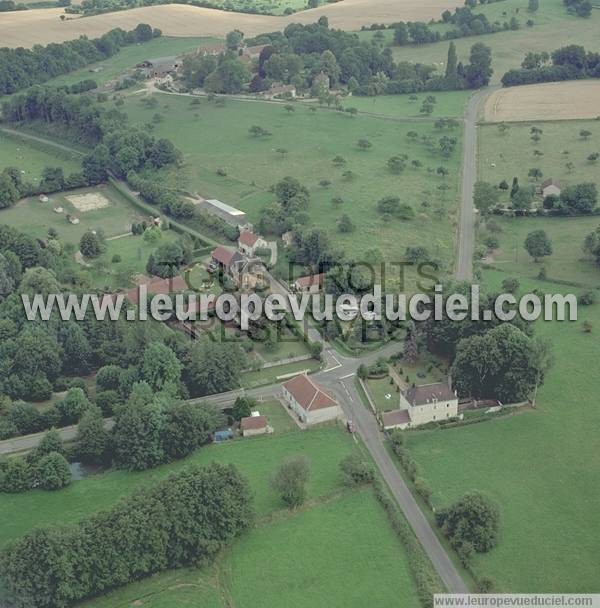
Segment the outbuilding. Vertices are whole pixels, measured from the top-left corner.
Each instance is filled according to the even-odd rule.
[[[252,415],[247,417],[243,417],[240,422],[240,428],[243,436],[246,437],[267,434],[269,431],[268,422],[266,417],[262,415],[256,416]]]

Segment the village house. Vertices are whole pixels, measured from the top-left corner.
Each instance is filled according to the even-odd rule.
[[[239,271],[244,264],[245,260],[241,253],[235,250],[223,246],[219,246],[214,249],[211,255],[212,262],[227,275],[233,278]]]
[[[416,386],[400,392],[400,409],[386,413],[381,416],[382,427],[386,430],[397,428],[403,429],[410,428],[433,422],[450,419],[458,416],[458,398],[456,392],[452,390],[448,383],[442,382]]]
[[[144,286],[149,298],[155,295],[165,295],[188,290],[188,284],[182,276],[176,276],[172,278],[162,278],[156,277],[152,278],[144,275],[140,275],[135,279],[136,287],[126,290],[125,295],[131,303],[137,306],[139,303],[140,291],[140,287]]]
[[[323,286],[325,277],[324,273],[319,273],[319,274],[300,277],[293,282],[292,287],[295,291],[314,294],[319,292]]]
[[[243,253],[250,256],[254,256],[257,250],[263,248],[267,248],[267,243],[261,236],[246,230],[242,230],[238,238],[238,249]]]
[[[282,384],[283,395],[290,408],[298,417],[304,423],[310,425],[337,419],[341,414],[341,409],[338,403],[329,395],[325,392],[311,379],[305,374],[300,374]]]
[[[240,421],[240,429],[244,437],[256,436],[265,434],[269,432],[270,428],[266,417],[262,415],[252,415],[247,417],[243,417]]]
[[[542,182],[541,187],[541,193],[544,198],[551,195],[560,196],[562,190],[560,182],[553,179],[549,179]]]

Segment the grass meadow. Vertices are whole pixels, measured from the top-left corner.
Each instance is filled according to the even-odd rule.
[[[81,159],[77,156],[68,153],[68,152],[48,147],[43,144],[23,138],[17,135],[9,134],[0,130],[0,171],[7,167],[16,167],[23,172],[22,177],[23,181],[37,183],[41,176],[43,169],[47,167],[62,167],[65,175],[81,170]]]
[[[597,165],[587,160],[589,155],[600,150],[600,122],[575,120],[531,123],[512,123],[504,134],[496,125],[481,125],[479,129],[479,174],[482,180],[497,184],[504,179],[510,184],[514,176],[518,178],[520,184],[535,184],[528,176],[528,172],[532,167],[541,169],[543,176],[540,181],[550,178],[560,181],[562,186],[584,182],[594,182],[600,189],[600,179]],[[600,287],[600,272],[592,259],[585,257],[582,248],[584,239],[600,222],[596,216],[571,218],[563,217],[494,218],[502,232],[498,234],[501,248],[493,252],[490,263],[506,272],[536,278],[542,265],[546,268],[548,278],[575,283],[588,287]],[[545,230],[553,243],[553,254],[536,264],[522,247],[528,233],[540,229]],[[544,131],[538,143],[532,143],[530,129],[534,124]],[[503,192],[501,202],[509,204],[509,193]],[[584,139],[580,135],[580,131],[589,131],[592,135]],[[542,152],[543,156],[534,156],[534,149]]]
[[[494,220],[502,231],[498,235],[500,247],[491,254],[490,264],[512,276],[535,279],[543,266],[549,280],[565,281],[582,288],[600,288],[600,270],[594,260],[584,254],[582,247],[585,237],[600,224],[600,218],[593,216],[575,218],[563,217],[499,218]],[[523,244],[529,232],[540,229],[544,230],[552,242],[553,254],[536,263],[524,249]]]
[[[600,387],[600,376],[590,367],[600,353],[595,335],[581,331],[584,318],[593,322],[595,332],[600,325],[600,305],[581,308],[578,322],[538,322],[537,333],[551,340],[555,363],[537,397],[537,409],[474,425],[445,430],[413,432],[407,435],[407,444],[421,471],[433,489],[433,503],[436,508],[443,507],[468,490],[479,489],[490,495],[501,508],[501,528],[498,546],[488,554],[474,558],[474,569],[477,574],[492,577],[499,591],[522,592],[599,592],[597,565],[600,552],[600,532],[596,506],[600,500],[598,473],[600,469],[600,443],[597,431],[600,421],[597,398]],[[564,293],[568,291],[558,285],[532,281],[523,277],[521,293],[529,293],[536,287],[548,292]],[[489,270],[484,273],[484,285],[498,289],[506,273]]]
[[[584,182],[594,182],[600,188],[600,174],[597,162],[589,162],[588,157],[593,153],[600,152],[600,121],[567,120],[561,121],[527,123],[511,123],[503,134],[497,125],[480,125],[479,130],[479,153],[478,158],[480,179],[496,184],[504,180],[511,184],[513,177],[518,177],[520,184],[537,184],[528,177],[529,169],[540,168],[544,176],[537,182],[547,179],[555,179],[566,185]],[[534,126],[543,130],[540,141],[536,143],[531,140],[531,130]],[[501,201],[507,203],[511,200],[507,191]],[[592,134],[586,138],[580,136],[581,131],[587,131]],[[541,152],[542,156],[535,154]]]
[[[224,550],[215,563],[203,569],[184,569],[163,573],[83,604],[88,608],[142,605],[152,608],[194,606],[200,607],[255,606],[259,597],[261,606],[279,606],[284,592],[290,605],[301,607],[332,605],[362,606],[369,600],[380,606],[391,605],[398,601],[411,608],[417,608],[418,602],[404,549],[390,527],[385,514],[369,490],[350,491],[345,488],[338,465],[342,458],[359,448],[348,434],[334,425],[306,431],[299,431],[278,402],[268,402],[257,406],[277,429],[275,435],[235,440],[225,444],[205,446],[185,460],[142,473],[111,471],[87,477],[56,493],[33,491],[18,495],[3,495],[0,500],[3,516],[0,526],[0,545],[36,527],[61,522],[72,522],[108,507],[143,484],[150,484],[192,463],[204,464],[214,461],[235,464],[251,484],[258,518],[254,527]],[[298,510],[291,512],[284,508],[269,481],[274,470],[284,458],[303,454],[311,463],[307,502]]]
[[[494,72],[491,83],[496,85],[507,70],[519,67],[526,53],[530,51],[534,52],[551,51],[571,43],[585,46],[588,51],[600,51],[600,42],[597,35],[600,24],[600,11],[593,11],[591,18],[585,19],[569,15],[564,6],[562,0],[542,0],[538,11],[534,14],[527,12],[528,0],[506,0],[476,7],[475,13],[484,13],[491,22],[498,21],[504,23],[514,16],[521,22],[521,29],[480,36],[462,38],[455,41],[459,61],[468,62],[471,45],[480,42],[492,47]],[[443,70],[447,57],[448,41],[443,41],[438,43],[406,47],[392,46],[395,60],[433,64],[438,63]],[[393,39],[393,30],[385,30],[380,43],[389,44]],[[369,39],[374,36],[374,32],[360,32],[361,39]],[[444,24],[431,27],[443,32],[450,28]],[[526,23],[531,18],[534,22],[534,27],[527,27]]]
[[[168,136],[183,152],[185,165],[179,172],[166,177],[179,187],[209,197],[217,197],[246,211],[251,221],[257,222],[262,207],[274,200],[269,188],[286,175],[296,177],[310,189],[309,223],[327,230],[333,241],[351,256],[361,256],[368,250],[378,249],[390,260],[401,260],[407,246],[427,241],[431,254],[444,261],[453,259],[455,214],[457,209],[461,131],[436,131],[433,121],[386,119],[359,114],[355,117],[325,109],[311,110],[305,105],[297,103],[293,112],[287,112],[282,104],[228,100],[223,108],[202,98],[199,105],[192,105],[189,97],[157,93],[158,107],[148,109],[139,96],[129,96],[124,108],[133,122],[144,125],[158,112],[164,118],[151,130],[155,136]],[[396,219],[386,221],[376,209],[377,200],[389,195],[398,196],[416,210],[416,219],[409,221]],[[445,134],[459,139],[457,147],[449,159],[444,159],[438,149],[438,141]],[[389,158],[403,153],[409,157],[408,166],[400,175],[391,174],[386,164]],[[337,231],[336,221],[346,213],[357,227],[354,232],[343,234]],[[409,131],[434,139],[434,150],[429,149],[420,139],[412,143],[406,136]],[[259,125],[273,133],[270,137],[259,138],[251,136],[248,130],[253,125]],[[356,144],[360,138],[368,139],[373,146],[364,152]],[[434,172],[441,164],[449,170],[448,178],[440,177]],[[338,154],[346,160],[344,167],[337,167],[331,162]],[[341,197],[344,202],[336,207],[331,202],[333,197]],[[409,162],[414,159],[423,165],[418,169],[413,168]],[[342,176],[348,169],[355,177],[349,180]],[[217,169],[225,170],[227,176],[217,175]]]
[[[249,440],[239,439],[223,444],[205,446],[186,459],[140,473],[112,470],[76,481],[60,492],[33,491],[13,495],[3,494],[0,498],[3,516],[0,526],[0,546],[37,526],[44,526],[59,522],[73,522],[94,512],[110,507],[120,498],[131,493],[138,486],[155,483],[170,473],[192,464],[205,464],[213,461],[235,464],[250,483],[255,497],[255,507],[259,517],[266,517],[281,509],[282,505],[276,493],[270,486],[270,478],[278,463],[290,456],[303,454],[310,460],[311,477],[308,486],[308,499],[316,501],[342,488],[342,478],[338,466],[341,459],[356,448],[351,436],[334,425],[303,432],[286,433],[279,436],[264,436]]]
[[[81,237],[88,230],[102,229],[106,237],[110,237],[126,233],[130,230],[132,221],[139,220],[142,216],[126,199],[110,186],[102,186],[98,188],[87,188],[57,193],[49,195],[49,201],[44,203],[40,202],[37,197],[23,199],[12,207],[0,211],[0,221],[38,238],[45,238],[49,228],[52,227],[56,229],[62,242],[78,244]],[[111,202],[109,206],[83,212],[78,211],[66,197],[70,196],[98,192]],[[75,225],[69,223],[66,218],[67,214],[75,215],[80,218],[80,223]],[[56,213],[53,209],[59,206],[63,208],[63,213]]]
[[[279,512],[268,520],[259,521],[258,525],[225,550],[215,563],[208,568],[171,571],[131,585],[106,596],[83,604],[85,608],[113,608],[117,606],[143,605],[149,608],[167,608],[182,606],[193,608],[224,608],[234,605],[238,608],[251,608],[259,604],[263,608],[280,607],[285,596],[285,605],[297,608],[312,608],[320,606],[344,606],[359,608],[370,602],[376,606],[392,606],[400,602],[408,608],[419,607],[403,548],[391,530],[384,514],[368,489],[334,496],[328,500],[294,512]]]

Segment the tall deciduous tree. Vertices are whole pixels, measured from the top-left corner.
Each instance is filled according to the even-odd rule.
[[[282,463],[276,472],[272,480],[273,487],[280,495],[284,503],[290,508],[294,508],[299,506],[306,500],[306,484],[309,478],[309,467],[308,460],[304,457],[295,457],[287,460]]]
[[[535,262],[538,262],[540,258],[552,255],[553,250],[551,241],[544,230],[537,230],[529,233],[526,238],[524,243],[524,247],[530,256],[534,258]]]

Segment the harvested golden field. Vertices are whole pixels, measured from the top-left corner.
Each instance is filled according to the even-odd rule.
[[[484,118],[486,122],[585,119],[597,118],[600,114],[600,80],[588,80],[586,81],[572,81],[556,83],[549,83],[512,87],[498,90],[491,94],[486,102],[484,110]]]
[[[340,2],[282,17],[236,13],[184,5],[166,5],[145,7],[84,18],[66,15],[66,19],[61,21],[60,16],[65,14],[62,8],[52,9],[39,9],[3,13],[0,22],[0,39],[2,46],[15,47],[31,47],[36,44],[45,44],[73,39],[83,35],[96,37],[115,27],[130,29],[139,23],[144,22],[161,29],[166,36],[207,36],[222,37],[234,28],[242,30],[247,36],[282,29],[289,23],[312,23],[323,15],[327,16],[331,26],[347,30],[355,30],[372,23],[389,23],[401,20],[426,20],[439,17],[445,9],[452,9],[463,4],[462,0],[342,0]]]

